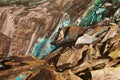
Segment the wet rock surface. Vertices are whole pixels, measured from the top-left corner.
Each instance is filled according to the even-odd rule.
[[[120,32],[120,0],[103,0],[101,3],[101,0],[77,0],[79,1],[73,0],[51,0],[49,1],[45,0],[41,1],[33,0],[29,0],[24,2],[16,0],[12,1],[14,2],[8,0],[8,2],[0,1],[0,59],[0,80],[119,80],[120,78]]]

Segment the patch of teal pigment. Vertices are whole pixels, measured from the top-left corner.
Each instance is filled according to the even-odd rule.
[[[43,58],[43,57],[57,49],[57,46],[52,44],[51,44],[54,40],[55,39],[55,35],[59,30],[59,29],[64,27],[65,26],[71,26],[72,20],[72,19],[67,20],[65,17],[66,17],[66,14],[65,14],[58,25],[54,31],[48,39],[43,38],[39,38],[38,43],[35,43],[33,50],[33,55],[36,57]],[[65,38],[68,39],[68,37]],[[66,41],[66,40],[65,39],[65,41]]]
[[[17,77],[15,80],[22,80],[22,78],[26,77],[24,76],[26,75],[22,74],[18,76]]]
[[[46,38],[39,38],[38,41],[38,43],[35,43],[33,50],[33,54],[36,58],[38,56],[41,51],[40,52],[41,49],[45,44],[47,40]]]
[[[66,26],[71,26],[72,20],[73,19],[66,19],[67,14],[65,12],[65,14],[61,20],[60,21],[60,22],[56,28],[52,33],[50,37],[46,39],[45,37],[41,38],[39,38],[37,43],[34,44],[33,52],[32,52],[35,57],[43,58],[43,57],[57,49],[57,46],[56,45],[52,45],[51,42],[53,42],[55,38],[55,34],[58,32],[60,28],[62,28]],[[76,25],[86,27],[84,28],[88,27],[88,26],[93,24],[97,22],[102,19],[102,15],[105,10],[102,6],[103,2],[103,0],[92,0],[91,4],[90,5],[86,11],[83,15],[83,16],[79,18],[76,22]],[[14,3],[18,2],[22,3],[27,2],[29,3],[29,6],[35,5],[37,1],[38,2],[42,0],[36,0],[33,2],[32,2],[29,0],[0,0],[0,2],[9,2],[14,4]],[[67,35],[64,41],[65,42],[69,39],[69,35],[68,37]],[[113,0],[111,1],[115,2],[119,1],[120,3],[120,0]],[[18,77],[17,80],[20,80],[20,77]]]
[[[35,44],[34,46],[33,55],[38,57],[41,58],[42,58],[53,51],[57,49],[57,46],[55,45],[53,45],[50,43],[54,41],[55,34],[59,31],[59,29],[64,27],[67,26],[71,26],[72,20],[72,19],[67,20],[66,18],[65,18],[67,14],[66,13],[63,17],[63,18],[58,25],[55,30],[51,35],[46,41],[44,44],[40,42]],[[100,7],[102,6],[102,1],[100,0],[95,0],[93,4],[92,5],[93,9],[92,7],[88,12],[90,12],[86,14],[88,15],[84,18],[80,20],[82,21],[78,21],[80,22],[79,25],[81,25],[85,27],[87,27],[87,26],[92,24],[98,21],[102,18],[102,13],[104,12],[104,8]],[[69,38],[69,36],[66,36],[66,39],[62,42],[66,42]]]
[[[86,28],[87,27],[90,25],[91,25],[101,20],[102,19],[102,15],[105,11],[106,10],[102,7],[103,3],[103,0],[93,0],[93,2],[88,9],[84,15],[76,21],[76,23],[78,26],[82,26]],[[120,0],[112,0],[112,2],[116,2],[114,3],[119,2],[120,2]]]
[[[102,15],[105,10],[106,9],[102,8],[103,1],[101,0],[93,0],[93,2],[90,7],[83,16],[82,18],[77,20],[77,25],[79,26],[88,27],[88,26],[97,22],[100,20],[101,20],[102,16]]]

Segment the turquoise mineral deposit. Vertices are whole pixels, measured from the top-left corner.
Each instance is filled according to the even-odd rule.
[[[93,2],[89,8],[88,9],[86,13],[84,14],[83,14],[82,18],[77,20],[76,22],[77,24],[75,25],[86,27],[95,23],[102,19],[102,15],[105,10],[102,6],[103,3],[102,0],[93,0]],[[47,40],[45,44],[43,45],[43,43],[39,44],[41,43],[37,44],[34,45],[33,55],[35,56],[39,56],[39,58],[42,58],[56,49],[57,49],[57,46],[55,45],[53,45],[50,43],[54,41],[54,35],[58,32],[59,28],[62,28],[66,26],[71,26],[72,22],[72,19],[67,20],[65,19],[67,18],[63,17],[63,19],[60,23],[60,25],[59,23],[55,30]],[[66,36],[66,40],[65,38],[64,42],[68,40],[69,36]],[[41,45],[45,46],[43,47],[45,48],[41,48],[40,50]],[[65,15],[63,16],[66,16],[67,14],[66,12]]]
[[[26,75],[22,74],[18,76],[17,76],[15,80],[22,80],[22,78],[26,77],[24,76]]]

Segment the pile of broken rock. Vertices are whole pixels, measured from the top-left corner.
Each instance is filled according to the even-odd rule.
[[[90,26],[89,28],[85,29],[81,29],[81,28],[74,25],[71,26],[70,29],[66,30],[68,31],[68,36],[70,36],[68,40],[69,41],[64,42],[64,38],[60,36],[66,36],[62,34],[64,34],[66,29],[61,30],[59,36],[63,41],[57,40],[56,39],[55,44],[59,46],[60,48],[52,53],[48,55],[44,58],[49,65],[54,66],[55,70],[58,72],[63,74],[65,79],[62,80],[81,80],[81,78],[84,80],[115,80],[120,79],[119,71],[120,69],[120,29],[120,25],[116,23],[109,19],[105,19],[103,20],[102,20],[98,23]],[[69,74],[69,78],[68,76]],[[77,29],[78,28],[80,29]],[[80,30],[82,31],[79,31]],[[65,44],[67,45],[64,45]],[[96,75],[97,74],[99,75]]]

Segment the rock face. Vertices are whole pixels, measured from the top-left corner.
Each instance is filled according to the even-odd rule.
[[[55,45],[51,45],[51,44],[55,39],[55,35],[59,32],[59,28],[60,29],[67,26],[71,26],[72,23],[75,23],[75,25],[83,27],[86,27],[93,24],[100,20],[103,16],[102,15],[103,12],[105,12],[105,8],[102,7],[102,4],[106,1],[96,0],[77,0],[79,1],[73,0],[50,0],[52,1],[47,0],[43,0],[41,1],[37,0],[33,0],[21,1],[17,0],[11,1],[13,0],[9,0],[5,1],[3,0],[1,1],[0,2],[2,7],[0,7],[0,31],[11,38],[10,50],[8,54],[8,56],[17,55],[27,55],[31,53],[35,56],[42,58],[46,55],[57,49],[57,46]],[[71,28],[68,34],[68,38],[70,38],[74,40],[78,37],[78,35],[79,29],[75,28],[77,29],[73,29]],[[80,30],[81,33],[85,32],[81,30]],[[73,32],[77,32],[73,34],[72,35]],[[73,31],[76,30],[78,31]]]
[[[35,4],[31,6],[29,5],[24,5],[25,4],[26,4],[25,2],[21,2],[21,3],[16,1],[13,2],[10,0],[8,4],[4,1],[1,1],[2,4],[5,3],[9,6],[4,5],[1,7],[0,8],[0,31],[11,38],[10,49],[9,53],[7,53],[8,56],[17,55],[23,55],[31,53],[36,54],[36,52],[38,56],[40,56],[40,52],[45,55],[46,54],[50,53],[52,50],[51,46],[52,47],[50,43],[54,40],[54,36],[57,31],[58,31],[59,27],[69,26],[71,24],[71,20],[73,21],[77,20],[77,17],[80,17],[88,7],[91,3],[91,0],[78,0],[77,2],[74,0],[64,0],[58,1],[60,0],[51,1],[47,1],[45,0],[38,2],[33,1],[32,3],[36,3]],[[48,40],[40,47],[35,47],[38,40],[43,38]],[[40,46],[41,41],[37,44]],[[28,0],[28,3],[32,2]],[[21,4],[21,5],[16,4],[19,3]],[[43,48],[44,46],[44,49],[40,49]],[[11,4],[13,5],[10,5]],[[84,5],[85,4],[87,5]]]
[[[3,1],[5,0],[0,0],[0,74],[0,80],[111,80],[119,80],[120,78],[120,32],[120,0],[24,0],[11,0]]]
[[[2,33],[0,33],[0,55],[3,56],[7,56],[8,51],[9,53],[10,43],[10,38],[5,35]]]

